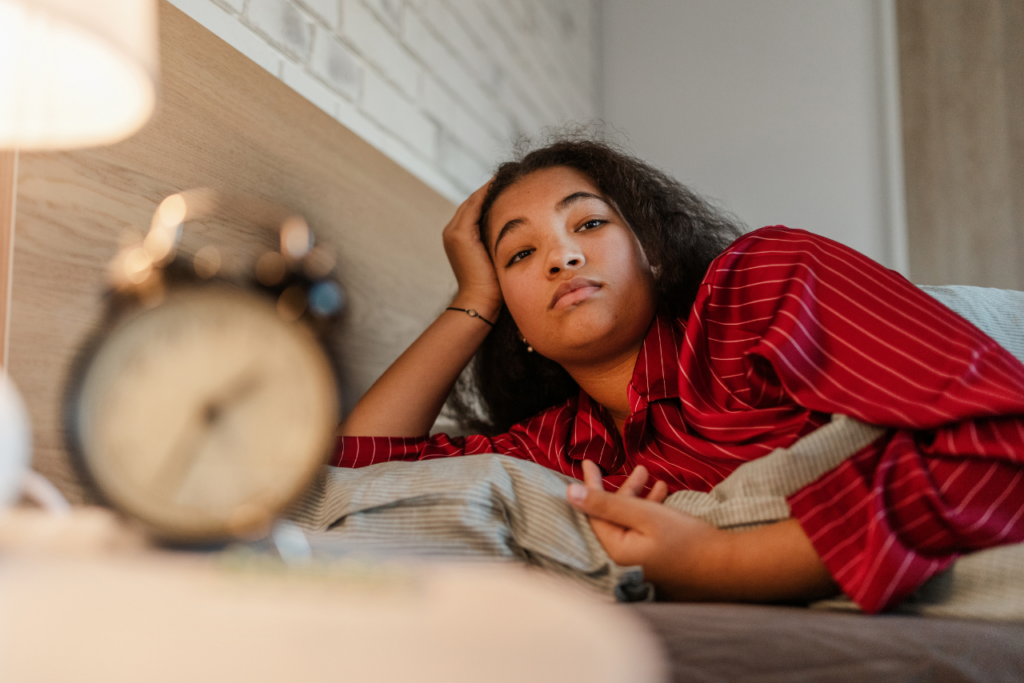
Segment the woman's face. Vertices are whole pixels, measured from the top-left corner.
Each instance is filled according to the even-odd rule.
[[[586,174],[567,167],[554,167],[534,172],[509,187],[492,203],[485,234],[504,300],[522,335],[539,353],[563,365],[611,361],[625,353],[637,351],[654,316],[654,286],[649,264],[637,239],[613,205]]]

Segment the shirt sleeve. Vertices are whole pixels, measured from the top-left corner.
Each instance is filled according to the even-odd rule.
[[[900,276],[847,247],[808,232],[767,227],[744,237],[717,261],[708,277],[704,304],[736,308],[735,323],[756,339],[746,350],[749,380],[766,395],[775,387],[800,406],[814,411],[843,414],[889,429],[883,437],[790,498],[791,509],[839,586],[867,611],[878,611],[894,605],[964,552],[1024,539],[1024,366],[988,336]]]
[[[328,464],[333,466],[355,468],[390,461],[414,461],[466,455],[493,453],[515,457],[534,462],[563,473],[580,476],[572,470],[579,465],[566,457],[567,433],[575,413],[575,399],[565,404],[553,407],[511,428],[509,432],[490,437],[482,435],[453,437],[446,434],[418,437],[338,437],[335,450]]]

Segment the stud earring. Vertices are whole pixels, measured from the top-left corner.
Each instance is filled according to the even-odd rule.
[[[533,353],[534,349],[526,339],[522,333],[517,330],[517,335],[525,346],[528,353]]]

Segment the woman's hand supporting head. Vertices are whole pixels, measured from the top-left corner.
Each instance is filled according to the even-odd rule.
[[[490,331],[491,326],[479,319],[457,312],[443,312],[377,381],[360,400],[339,428],[339,436],[371,436],[412,437],[426,435],[437,417],[457,378]],[[452,304],[458,308],[474,310],[483,320],[493,322],[502,306],[502,297],[492,263],[480,239],[478,223],[486,185],[469,197],[459,208],[443,232],[444,245],[459,285],[459,292]]]
[[[474,310],[487,320],[494,321],[502,304],[502,295],[491,259],[480,237],[479,223],[482,203],[488,188],[489,182],[476,191],[460,205],[455,214],[443,231],[443,242],[445,250],[458,284],[458,292],[452,306]]]

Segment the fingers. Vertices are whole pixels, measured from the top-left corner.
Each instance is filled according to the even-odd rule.
[[[588,517],[589,524],[599,542],[613,562],[625,566],[638,564],[630,551],[633,540],[630,535],[636,534],[634,530],[625,528],[593,517]]]
[[[583,475],[583,479],[587,487],[603,491],[604,488],[603,483],[602,473],[599,466],[595,463],[585,459],[582,464]]]
[[[455,213],[445,230],[460,230],[466,232],[478,232],[478,223],[484,198],[493,178],[466,198],[457,208]]]
[[[580,484],[571,484],[567,490],[567,498],[574,507],[594,519],[603,520],[627,528],[645,528],[650,517],[649,510],[650,502],[635,497],[618,495]]]
[[[644,465],[638,465],[630,474],[620,487],[617,494],[633,497],[640,496],[649,478],[649,473]],[[598,490],[604,490],[602,473],[598,464],[585,459],[582,464],[583,478],[587,487]],[[654,485],[646,497],[649,501],[660,503],[668,496],[668,487],[664,482],[659,480]]]
[[[647,482],[649,477],[647,469],[641,465],[636,467],[626,480],[620,487],[618,493],[623,495],[632,496],[639,496]]]
[[[480,217],[483,202],[493,177],[471,194],[458,208],[456,214],[457,218],[461,214],[465,214],[466,220],[461,223],[476,227]]]
[[[646,498],[646,500],[657,503],[662,503],[669,494],[667,483],[659,480],[654,485]]]

